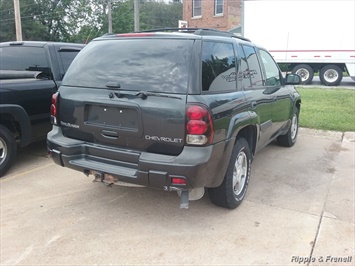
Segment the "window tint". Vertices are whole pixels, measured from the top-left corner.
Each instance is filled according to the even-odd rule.
[[[263,82],[259,63],[255,49],[252,46],[242,45],[244,51],[247,59],[248,67],[247,71],[245,73],[246,76],[250,76],[252,84],[252,86],[263,86]]]
[[[264,67],[266,74],[266,86],[276,86],[281,84],[280,77],[279,69],[270,54],[263,50],[260,50],[260,54]]]
[[[114,82],[119,84],[121,90],[145,91],[175,93],[186,93],[189,74],[189,70],[193,40],[155,39],[121,39],[117,40],[94,41],[87,45],[77,56],[69,68],[63,80],[63,85],[83,87],[102,88],[106,88],[107,82]]]
[[[223,2],[225,1],[221,0],[215,0],[215,15],[222,15],[223,13]]]
[[[202,60],[202,87],[203,91],[217,91],[236,90],[236,79],[235,58],[233,46],[232,44],[207,41],[203,43]]]
[[[68,68],[78,53],[80,51],[59,51],[59,56],[60,54],[61,59],[64,69],[65,73],[66,72]]]
[[[28,70],[39,71],[48,70],[48,64],[46,56],[45,51],[42,47],[29,47],[11,46],[9,47],[4,47],[0,48],[0,54],[1,60],[0,69],[5,70],[16,70],[21,71]],[[25,54],[28,56],[21,56]]]
[[[247,60],[243,50],[241,49],[239,50],[240,54],[240,57],[241,61],[240,65],[240,69],[238,73],[238,80],[241,81],[242,85],[242,88],[247,88],[251,87],[251,82]]]
[[[202,14],[202,0],[193,0],[193,17],[201,16]]]

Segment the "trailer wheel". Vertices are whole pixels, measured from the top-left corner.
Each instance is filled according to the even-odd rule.
[[[323,84],[327,86],[338,86],[341,81],[343,77],[343,75],[342,71],[338,66],[334,65],[327,65],[323,67],[320,72],[320,79]]]
[[[313,70],[309,65],[303,64],[298,64],[300,65],[296,65],[292,70],[293,75],[294,74],[298,74],[301,78],[301,84],[305,84],[303,85],[309,84],[312,80],[314,75],[314,71]]]

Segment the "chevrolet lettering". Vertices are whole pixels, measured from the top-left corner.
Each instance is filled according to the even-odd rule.
[[[145,138],[147,140],[161,141],[166,142],[180,143],[184,140],[183,139],[173,138],[173,139],[168,137],[164,137],[152,136],[146,135]]]

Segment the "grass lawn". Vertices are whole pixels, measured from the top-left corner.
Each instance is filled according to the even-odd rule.
[[[355,90],[351,89],[334,89],[312,88],[298,87],[297,89],[301,96],[302,104],[301,102],[300,123],[301,127],[311,128],[324,130],[345,131],[355,131]]]

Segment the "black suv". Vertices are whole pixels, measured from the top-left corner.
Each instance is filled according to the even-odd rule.
[[[300,96],[293,85],[300,83],[300,77],[295,74],[289,74],[284,78],[273,58],[266,50],[243,38],[224,32],[208,29],[169,29],[169,33],[162,30],[146,32],[111,35],[106,35],[92,41],[78,55],[68,70],[58,93],[53,95],[51,108],[53,128],[47,138],[49,153],[57,164],[94,176],[94,180],[109,184],[142,186],[178,192],[181,197],[180,208],[188,208],[189,200],[202,198],[206,187],[212,202],[216,205],[232,209],[237,207],[245,196],[249,181],[251,162],[257,151],[276,139],[280,145],[291,147],[295,142],[298,130],[298,118],[301,104]]]

